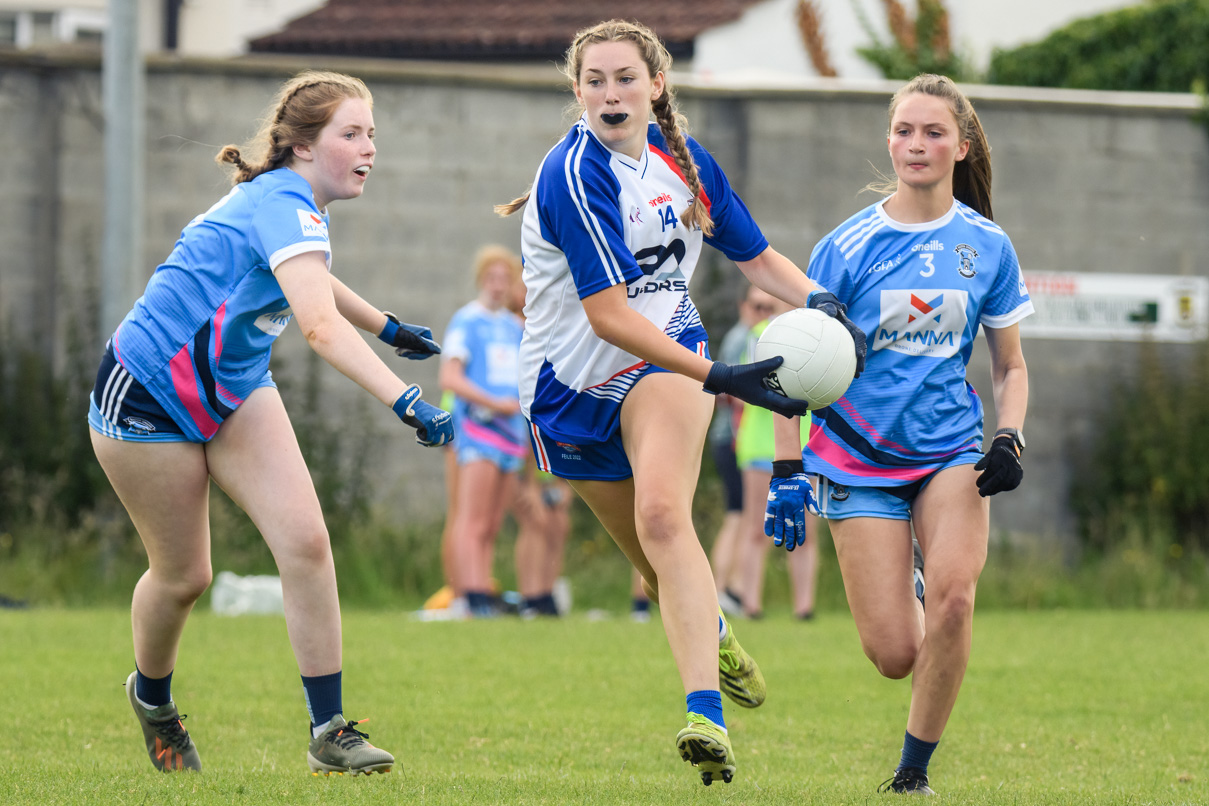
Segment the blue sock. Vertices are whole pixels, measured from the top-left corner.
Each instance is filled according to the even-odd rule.
[[[157,679],[148,678],[138,669],[136,663],[136,698],[143,704],[149,708],[154,708],[171,702],[171,687],[172,671],[165,677]]]
[[[335,716],[342,713],[342,684],[341,679],[342,671],[331,674],[311,677],[301,676],[304,689],[304,694],[312,728],[326,724]]]
[[[717,690],[702,690],[689,693],[686,698],[687,711],[702,715],[720,727],[725,728],[725,724],[722,711],[721,692]]]
[[[649,599],[636,597],[632,599],[632,604],[631,608],[632,612],[649,612],[650,608],[650,603]]]
[[[725,621],[721,615],[719,615],[719,643],[726,639],[727,632],[727,625]]]
[[[931,756],[939,742],[928,742],[918,739],[906,731],[900,763],[897,769],[902,769],[907,767],[919,769],[926,773]]]

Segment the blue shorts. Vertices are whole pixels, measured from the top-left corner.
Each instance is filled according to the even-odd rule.
[[[530,438],[538,469],[563,479],[578,480],[620,481],[633,477],[633,471],[624,449],[620,427],[616,429],[610,438],[602,442],[571,442],[555,438],[541,431],[538,425],[530,421],[528,425]],[[678,342],[694,350],[700,343],[708,359],[708,337],[699,325],[687,329],[677,338]],[[648,363],[634,383],[650,374],[669,371]]]
[[[911,484],[897,487],[859,487],[837,484],[822,476],[815,476],[815,495],[822,518],[830,520],[840,520],[859,517],[869,517],[893,520],[910,521],[913,502],[937,473],[951,467],[976,464],[983,454],[974,449],[955,455],[944,465],[925,477]]]
[[[142,384],[138,382],[116,358],[110,342],[100,364],[93,391],[90,395],[88,420],[90,427],[101,435],[118,440],[144,442],[193,442]],[[276,387],[268,371],[258,387]]]

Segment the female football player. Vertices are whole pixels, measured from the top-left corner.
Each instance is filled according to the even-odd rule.
[[[394,757],[372,745],[342,714],[340,608],[329,538],[315,489],[268,367],[272,343],[294,317],[309,345],[325,360],[397,413],[423,446],[439,446],[453,437],[449,414],[420,400],[420,387],[401,380],[380,359],[354,328],[373,333],[411,359],[440,353],[429,329],[405,324],[368,304],[329,272],[328,204],[360,196],[375,161],[372,95],[360,80],[332,72],[305,72],[284,83],[251,148],[256,156],[248,159],[234,146],[223,147],[216,160],[235,166],[233,190],[186,226],[173,250],[107,343],[88,412],[94,451],[144,543],[150,565],[133,592],[132,618],[136,669],[126,682],[129,700],[140,723],[152,763],[160,770],[202,769],[199,755],[172,698],[171,679],[186,618],[212,578],[208,505],[211,478],[251,517],[273,553],[281,578],[288,635],[299,666],[311,724],[307,761],[314,772],[388,772]]]
[[[687,290],[705,240],[733,260],[753,283],[794,305],[830,306],[832,315],[842,315],[836,303],[791,262],[771,248],[711,156],[685,133],[668,80],[670,56],[653,32],[641,25],[613,20],[579,31],[567,52],[564,67],[583,115],[543,160],[529,193],[497,209],[505,215],[526,206],[521,240],[528,294],[520,363],[522,407],[539,467],[569,480],[641,574],[656,600],[687,697],[688,724],[675,740],[682,758],[699,767],[704,783],[732,778],[736,764],[722,715],[720,687],[741,705],[754,708],[764,700],[764,681],[755,662],[742,650],[720,612],[711,571],[691,521],[691,505],[712,408],[710,394],[726,393],[785,414],[801,413],[805,405],[764,388],[763,381],[782,359],[732,366],[709,361],[706,334]]]
[[[990,148],[971,102],[947,77],[920,75],[899,90],[889,105],[888,147],[897,181],[885,188],[891,195],[848,219],[815,247],[807,273],[834,291],[857,326],[874,338],[865,371],[837,404],[815,412],[807,448],[800,450],[788,421],[777,425],[777,453],[768,507],[768,530],[777,545],[801,542],[800,522],[789,516],[806,504],[829,520],[848,599],[865,652],[882,675],[898,679],[912,674],[912,696],[900,762],[884,789],[929,794],[928,765],[955,703],[969,657],[976,584],[986,557],[989,528],[988,496],[1014,489],[1020,482],[1028,380],[1017,323],[1033,311],[1012,243],[992,218]],[[997,429],[984,454],[983,405],[965,376],[978,328],[983,327],[990,354]],[[913,585],[912,530],[922,550],[927,583],[926,611]],[[810,494],[803,471],[816,477],[818,501]]]

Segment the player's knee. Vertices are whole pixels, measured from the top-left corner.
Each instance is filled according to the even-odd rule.
[[[962,630],[971,621],[974,608],[974,590],[961,589],[941,590],[934,592],[931,585],[927,592],[927,614],[929,629],[947,633]]]
[[[310,567],[322,566],[331,562],[332,558],[329,534],[325,526],[320,524],[307,528],[298,530],[292,537],[289,543],[289,549],[292,562]]]
[[[919,645],[912,642],[896,642],[892,644],[876,646],[868,644],[863,645],[865,653],[880,674],[888,679],[902,679],[911,674],[918,653]]]
[[[684,517],[681,507],[675,505],[660,496],[650,496],[636,502],[635,513],[637,522],[644,541],[661,543],[669,541],[682,531]]]
[[[208,562],[203,562],[186,569],[175,578],[161,584],[172,598],[181,606],[190,606],[198,600],[211,584],[213,576],[212,567]]]

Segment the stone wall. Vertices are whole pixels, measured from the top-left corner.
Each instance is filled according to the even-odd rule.
[[[379,157],[363,198],[332,205],[333,271],[372,303],[442,332],[454,310],[474,294],[469,262],[481,243],[518,244],[519,216],[500,220],[491,209],[528,188],[540,158],[567,128],[570,95],[553,68],[496,68],[338,60],[323,65],[362,76],[374,92]],[[996,220],[1010,233],[1026,270],[1206,275],[1209,234],[1209,140],[1203,127],[1189,120],[1196,98],[974,87],[972,92],[994,151]],[[73,332],[97,330],[104,197],[103,122],[98,59],[0,55],[0,181],[0,334],[22,338],[64,368]],[[886,104],[896,85],[880,82],[845,88],[819,81],[779,89],[692,84],[677,85],[693,132],[716,156],[776,248],[804,266],[815,241],[875,196],[857,191],[890,166],[885,151]],[[220,146],[248,139],[280,81],[311,63],[259,57],[231,62],[152,60],[147,76],[147,183],[142,278],[168,253],[183,224],[226,192],[227,181],[212,159]],[[1135,364],[1136,344],[1028,339],[1024,344],[1032,381],[1024,488],[993,500],[992,515],[996,532],[1068,538],[1074,526],[1066,501],[1073,457],[1085,449],[1103,394]],[[443,504],[441,455],[416,446],[391,414],[325,365],[319,374],[332,428],[367,429],[379,436],[368,456],[382,507],[399,518],[439,516]],[[743,279],[734,267],[709,249],[693,292],[712,333],[727,327]],[[275,352],[275,374],[284,381],[304,369],[308,351],[296,329],[289,329]],[[435,362],[395,362],[396,369],[437,397]],[[987,357],[980,347],[971,364],[971,380],[992,410]],[[1202,344],[1163,347],[1171,361],[1186,361]]]

